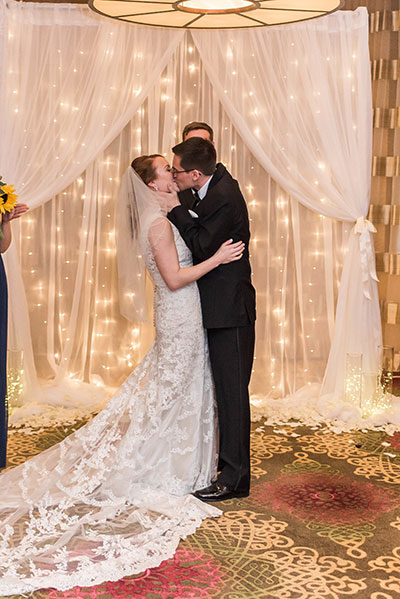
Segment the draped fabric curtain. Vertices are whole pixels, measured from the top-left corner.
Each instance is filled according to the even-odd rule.
[[[143,102],[182,38],[184,33],[168,30],[159,35],[154,30],[132,27],[95,17],[82,7],[34,4],[26,6],[18,2],[9,2],[5,11],[8,42],[5,47],[2,89],[6,90],[0,118],[0,129],[8,135],[1,145],[1,160],[3,176],[18,181],[21,199],[34,208],[63,190],[79,176],[100,152],[113,141]],[[22,148],[15,140],[23,142]]]
[[[147,96],[150,87],[168,62],[183,34],[175,31],[166,31],[162,36],[142,28],[133,28],[93,17],[85,7],[32,4],[28,5],[11,1],[1,5],[2,28],[6,42],[2,44],[3,51],[1,72],[2,106],[0,117],[2,140],[0,148],[0,163],[4,180],[13,182],[17,186],[21,202],[27,202],[31,209],[41,205],[74,181],[103,149],[117,136]],[[24,367],[28,386],[32,389],[36,388],[36,376],[29,330],[28,308],[20,275],[15,243],[5,258],[11,297],[10,312],[11,343],[24,350]],[[71,312],[70,333],[74,334],[78,308],[76,303]],[[67,363],[72,348],[66,346],[62,361]],[[90,235],[81,242],[81,251],[86,251]],[[47,334],[51,338],[52,321],[50,317]],[[47,230],[44,234],[54,236],[54,231]],[[79,280],[82,274],[81,269],[77,275]],[[55,303],[52,294],[49,301]]]
[[[148,349],[153,333],[151,324],[129,323],[119,315],[114,237],[114,207],[120,177],[135,155],[160,152],[171,158],[170,146],[179,141],[183,125],[192,120],[205,120],[214,126],[218,156],[239,181],[248,204],[252,233],[251,255],[258,301],[257,342],[252,385],[253,394],[280,398],[323,379],[332,339],[337,337],[335,310],[344,255],[357,254],[358,246],[347,248],[357,237],[350,231],[368,199],[367,155],[368,151],[368,64],[363,39],[364,11],[329,17],[329,35],[322,35],[320,20],[287,29],[186,34],[113,23],[90,14],[86,8],[11,4],[6,9],[4,35],[11,40],[2,63],[6,115],[1,121],[4,178],[17,186],[21,199],[35,208],[13,227],[15,244],[6,254],[11,301],[11,343],[24,351],[29,384],[25,402],[32,402],[34,377],[54,382],[46,400],[61,406],[74,405],[74,388],[81,406],[90,404],[92,388],[118,385]],[[369,281],[364,287],[371,294],[372,329],[363,328],[354,342],[375,347],[378,336],[375,319],[376,296]],[[326,73],[310,60],[309,56],[331,56]],[[350,60],[353,66],[352,77],[358,93],[349,91],[348,78],[341,77]],[[341,200],[346,185],[358,192],[356,205],[351,207],[350,192]],[[288,141],[285,160],[279,136],[279,128]],[[338,113],[344,105],[353,116],[350,129],[349,119]],[[286,100],[288,88],[305,97]],[[306,115],[318,105],[322,118]],[[318,179],[310,162],[318,159]],[[354,278],[358,271],[351,260],[350,276]],[[44,393],[41,387],[35,399],[43,402]],[[355,46],[362,57],[354,64]],[[361,152],[353,156],[354,143]],[[81,381],[90,383],[82,392]],[[295,55],[291,43],[299,44]],[[29,362],[29,344],[34,348]],[[318,92],[324,96],[317,105]],[[364,99],[354,98],[365,91]],[[337,155],[330,148],[336,143]]]
[[[372,106],[368,43],[368,15],[365,8],[353,12],[342,12],[314,22],[270,30],[245,31],[238,36],[229,31],[195,32],[193,36],[210,79],[234,125],[260,163],[282,187],[302,204],[324,216],[352,223],[353,227],[348,246],[338,300],[335,329],[322,392],[343,395],[346,353],[363,354],[364,368],[372,372],[377,368],[378,348],[382,343],[372,236],[373,226],[367,220],[370,192]]]

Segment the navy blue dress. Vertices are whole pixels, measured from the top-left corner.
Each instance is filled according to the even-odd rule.
[[[7,352],[8,299],[7,282],[2,258],[0,254],[0,468],[5,467],[6,463],[7,433],[7,427],[8,413],[6,401],[7,387],[7,374],[6,370]]]

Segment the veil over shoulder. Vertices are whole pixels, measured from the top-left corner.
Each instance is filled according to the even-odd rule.
[[[146,271],[145,256],[148,246],[148,234],[151,227],[158,231],[158,235],[162,236],[165,227],[167,211],[156,193],[149,188],[136,173],[132,167],[128,167],[122,178],[116,209],[116,238],[118,269],[119,301],[121,314],[130,321],[147,321],[148,312],[146,303],[145,278]]]

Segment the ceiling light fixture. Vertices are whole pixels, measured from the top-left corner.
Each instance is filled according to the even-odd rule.
[[[342,5],[342,0],[177,0],[89,0],[89,5],[92,10],[104,16],[141,25],[178,28],[197,29],[227,29],[269,26],[287,24],[323,16],[338,10]]]

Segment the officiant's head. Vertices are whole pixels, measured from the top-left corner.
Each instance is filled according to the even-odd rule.
[[[181,191],[189,188],[193,188],[199,190],[213,174],[216,168],[216,153],[214,145],[209,141],[199,137],[193,137],[173,147],[172,150],[174,154],[172,170],[174,180]]]
[[[182,133],[182,140],[185,141],[193,137],[199,137],[207,140],[214,144],[214,138],[213,129],[208,124],[204,122],[192,121],[185,126]]]

